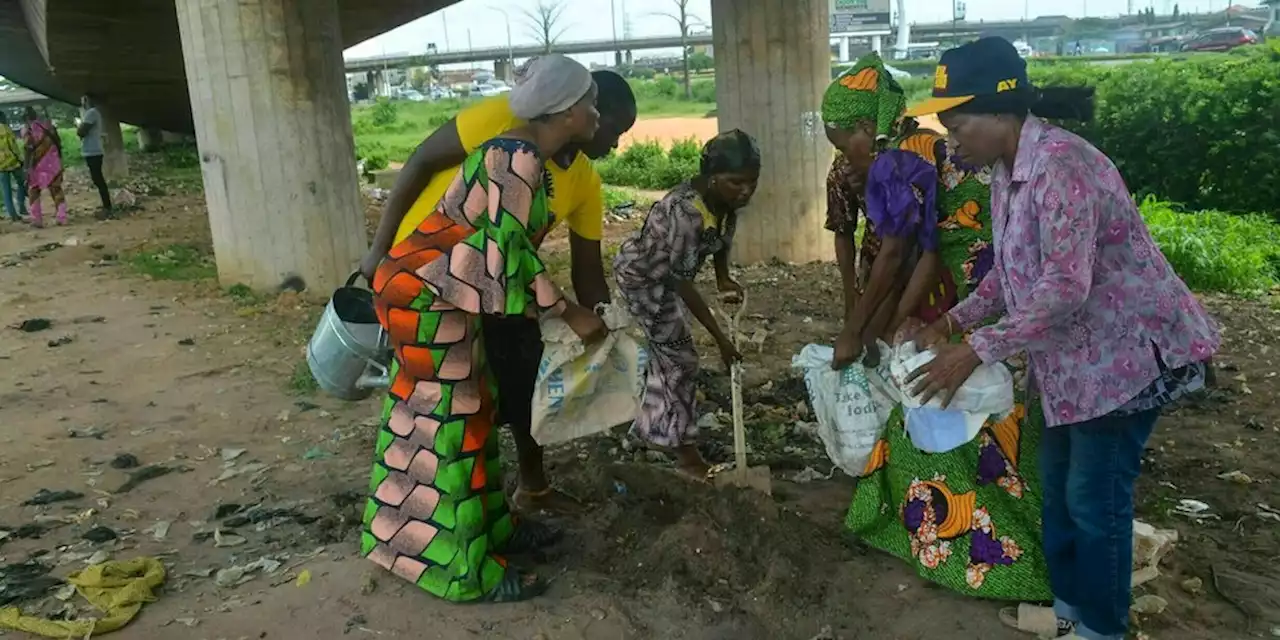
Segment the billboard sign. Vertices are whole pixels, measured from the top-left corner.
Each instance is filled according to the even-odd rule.
[[[830,33],[835,34],[887,31],[890,27],[890,0],[830,0],[830,16],[829,20]]]

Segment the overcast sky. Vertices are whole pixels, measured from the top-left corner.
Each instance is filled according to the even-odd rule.
[[[520,10],[537,6],[537,0],[464,0],[441,12],[423,18],[349,49],[345,54],[350,58],[400,53],[421,53],[432,41],[440,49],[461,50],[472,48],[501,47],[507,44],[505,22],[493,6],[509,7],[512,40],[516,45],[533,43],[535,38]],[[966,0],[969,20],[1020,19],[1026,14],[1033,18],[1038,15],[1111,16],[1152,7],[1161,13],[1171,10],[1176,1],[1182,12],[1220,10],[1233,3],[1229,0]],[[610,0],[565,0],[563,41],[609,39],[613,31]],[[611,0],[617,11],[617,29],[621,38],[623,5],[630,16],[632,36],[657,36],[679,33],[676,24],[669,18],[653,15],[656,11],[667,12],[674,6],[676,0]],[[951,20],[951,3],[944,0],[907,0],[908,21],[913,22],[938,22]],[[710,0],[690,0],[691,13],[704,20],[710,21]],[[585,62],[608,62],[611,58],[610,53],[578,57]],[[1235,4],[1257,5],[1257,0],[1237,0]]]

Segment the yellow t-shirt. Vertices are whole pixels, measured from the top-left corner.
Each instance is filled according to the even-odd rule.
[[[602,237],[604,210],[601,179],[591,162],[584,154],[578,153],[567,170],[548,158],[546,165],[551,177],[552,196],[549,202],[552,226],[563,220],[573,232],[584,239],[599,241]],[[460,140],[468,155],[484,142],[525,123],[512,114],[506,96],[502,95],[483,100],[463,110],[455,117]],[[395,242],[403,241],[432,212],[456,177],[458,166],[436,174],[408,212],[397,230]]]

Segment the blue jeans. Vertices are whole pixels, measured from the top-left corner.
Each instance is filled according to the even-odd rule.
[[[1128,627],[1133,547],[1134,489],[1145,445],[1160,414],[1159,409],[1124,416],[1110,415],[1081,423],[1047,428],[1041,445],[1040,460],[1043,491],[1043,544],[1058,617],[1076,623],[1076,633],[1089,640],[1123,640]]]
[[[25,183],[22,171],[18,170],[0,172],[0,194],[3,198],[5,210],[9,217],[16,220],[21,217],[25,204]],[[15,185],[17,192],[17,205],[15,209],[14,192]]]

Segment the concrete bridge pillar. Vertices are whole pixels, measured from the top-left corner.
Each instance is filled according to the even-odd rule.
[[[120,123],[108,108],[104,108],[100,106],[99,111],[102,121],[103,165],[103,175],[109,180],[119,180],[128,177],[128,165],[123,135]]]
[[[163,146],[165,142],[162,130],[153,128],[139,128],[137,131],[139,146],[143,152],[154,152],[160,150]]]
[[[513,81],[513,76],[512,61],[504,58],[494,61],[494,77],[497,79],[509,84]]]
[[[762,153],[763,167],[759,187],[746,215],[740,219],[734,246],[735,260],[745,263],[757,263],[775,259],[791,263],[830,259],[834,255],[833,240],[823,227],[825,219],[825,180],[834,151],[826,139],[820,112],[821,98],[830,80],[829,0],[711,0],[719,124],[721,131],[738,128],[757,138]]]
[[[241,0],[234,2],[175,0],[219,278],[223,284],[243,283],[258,289],[277,288],[287,276],[300,276],[311,290],[326,292],[338,286],[354,269],[367,246],[346,91],[337,0]]]
[[[167,131],[161,131],[161,137],[163,145],[186,144],[195,140],[193,138],[190,134]]]

